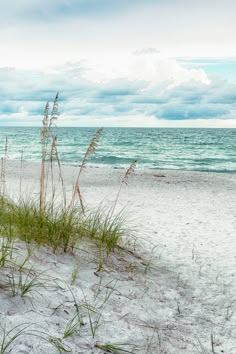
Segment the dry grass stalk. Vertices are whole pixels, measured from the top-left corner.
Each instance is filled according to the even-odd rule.
[[[46,173],[46,163],[48,156],[48,145],[50,138],[55,141],[53,143],[54,145],[56,140],[55,136],[52,131],[52,127],[54,123],[58,116],[58,105],[59,93],[57,93],[55,98],[54,101],[53,106],[50,117],[49,116],[49,102],[46,104],[44,112],[43,125],[41,132],[42,154],[41,166],[40,183],[40,208],[42,211],[45,207],[45,203],[47,191],[47,187],[49,172]],[[52,153],[49,153],[49,158],[51,154]]]
[[[128,169],[127,169],[125,174],[122,180],[118,191],[117,196],[115,200],[114,205],[112,209],[112,213],[113,213],[117,204],[121,191],[122,188],[124,184],[127,185],[128,185],[128,180],[130,176],[134,173],[136,167],[137,161],[138,160],[134,160],[130,165]]]
[[[99,128],[94,135],[92,139],[84,156],[79,172],[78,179],[81,173],[85,168],[89,155],[94,154],[96,150],[98,143],[100,137],[103,130],[103,128]]]
[[[20,191],[20,195],[21,197],[22,189],[22,179],[23,175],[22,177],[23,173],[23,150],[21,151],[21,155],[20,170],[20,183],[19,187]]]
[[[79,183],[80,176],[81,174],[84,170],[85,169],[88,158],[90,155],[95,153],[97,148],[98,142],[103,130],[103,128],[99,128],[94,135],[88,147],[81,164],[77,178],[75,184],[72,196],[71,204],[71,207],[73,207],[75,203],[76,195],[78,195],[79,200],[81,208],[84,214],[84,205],[82,197],[80,190]]]
[[[85,214],[85,209],[83,200],[82,195],[80,191],[79,183],[77,183],[75,187],[76,189],[76,193],[78,196],[81,208],[83,214]]]
[[[6,177],[6,163],[7,159],[8,145],[8,139],[6,136],[4,152],[4,157],[1,158],[1,165],[0,182],[0,195],[3,196],[5,195]]]
[[[58,107],[59,93],[57,93],[54,100],[53,105],[53,107],[51,113],[50,124],[52,125],[54,120],[57,120],[59,112],[58,109]]]
[[[53,160],[55,160],[57,164],[58,168],[59,178],[61,183],[63,196],[64,206],[66,206],[66,195],[64,186],[64,182],[62,172],[61,165],[57,148],[57,137],[58,136],[54,135],[52,137],[52,142],[50,156],[50,162],[51,174],[52,192],[54,191],[54,187],[53,168]]]
[[[1,157],[1,166],[0,181],[0,195],[3,196],[3,188],[4,172],[3,173],[4,166],[4,159],[5,158]]]
[[[122,186],[124,184],[128,185],[128,180],[129,176],[130,176],[134,173],[135,167],[136,169],[137,160],[134,160],[129,167],[126,172],[122,180],[121,185]]]
[[[56,135],[52,133],[51,136],[51,143],[49,155],[49,163],[47,166],[47,172],[45,182],[45,200],[46,198],[47,189],[49,181],[49,176],[51,179],[51,185],[52,201],[51,205],[53,206],[53,203],[55,195],[54,173],[53,166],[53,162],[55,161],[57,162],[59,177],[62,187],[63,196],[64,200],[64,205],[66,202],[64,190],[64,184],[61,167],[59,156],[57,149],[57,135]]]
[[[44,192],[45,186],[45,168],[47,149],[48,130],[49,128],[49,103],[48,101],[45,107],[43,122],[42,120],[43,126],[41,132],[42,153],[41,167],[40,182],[40,208],[42,211],[45,205],[44,197],[45,191]]]

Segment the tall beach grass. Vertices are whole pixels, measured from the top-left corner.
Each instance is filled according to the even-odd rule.
[[[116,207],[120,194],[123,185],[128,183],[128,178],[134,171],[136,160],[132,163],[126,172],[123,178],[115,200],[112,206],[93,208],[88,210],[81,191],[80,180],[81,175],[85,169],[90,155],[95,153],[103,129],[99,128],[93,136],[83,157],[72,191],[71,199],[67,200],[65,189],[65,183],[63,177],[63,173],[57,148],[57,136],[55,132],[54,127],[59,116],[58,104],[59,98],[59,94],[57,93],[53,103],[51,113],[49,101],[45,106],[44,115],[42,122],[41,137],[41,160],[39,180],[39,194],[38,198],[30,198],[26,199],[21,193],[22,185],[22,175],[20,175],[20,196],[17,201],[13,201],[8,198],[6,194],[6,174],[8,143],[7,138],[5,144],[4,155],[1,160],[0,183],[1,187],[0,192],[0,235],[7,238],[8,245],[12,244],[13,240],[18,238],[26,243],[29,248],[33,244],[40,246],[49,246],[53,251],[62,250],[65,252],[73,252],[79,244],[82,239],[88,239],[94,243],[98,250],[98,270],[101,270],[105,258],[119,246],[126,234],[127,228],[125,227],[126,221],[123,212],[116,213]],[[54,175],[56,172],[59,176],[60,184],[56,186]],[[61,197],[59,203],[56,197],[59,193]]]

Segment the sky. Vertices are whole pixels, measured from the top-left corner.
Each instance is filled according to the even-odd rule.
[[[58,91],[60,115],[57,126],[97,126],[152,127],[236,127],[236,23],[235,19],[236,7],[236,0],[66,0],[10,0],[0,3],[0,126],[40,126],[46,101],[52,102]]]

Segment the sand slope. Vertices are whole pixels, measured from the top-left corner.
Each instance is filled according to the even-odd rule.
[[[96,274],[96,250],[84,243],[75,255],[53,254],[47,249],[36,250],[29,262],[36,271],[45,270],[48,283],[48,287],[42,287],[28,299],[23,299],[19,296],[12,297],[5,291],[0,291],[0,315],[2,321],[6,321],[9,327],[21,323],[33,323],[33,328],[42,329],[53,338],[61,337],[66,324],[73,316],[75,309],[73,297],[66,284],[70,284],[73,271],[77,266],[78,272],[75,283],[70,287],[79,304],[90,304],[99,309],[103,308],[100,325],[93,340],[89,328],[88,314],[85,309],[81,310],[84,323],[80,333],[63,341],[75,353],[100,353],[104,352],[94,347],[95,343],[116,342],[129,343],[126,349],[138,354],[165,353],[171,354],[194,353],[212,353],[212,346],[215,353],[236,354],[236,281],[235,277],[236,261],[236,197],[236,176],[227,174],[186,172],[176,171],[153,171],[136,171],[129,181],[129,185],[122,190],[117,209],[126,207],[130,220],[130,226],[135,232],[136,242],[130,246],[141,258],[121,252],[111,257],[102,273]],[[89,206],[114,201],[124,170],[88,168],[81,179],[81,190]],[[10,162],[8,166],[7,189],[9,194],[16,198],[19,192],[19,175],[24,175],[22,188],[25,193],[37,196],[38,178],[38,164],[24,163],[23,173],[18,162]],[[56,349],[48,343],[36,337],[23,336],[18,339],[12,353],[57,353]],[[76,168],[63,166],[68,194],[76,174]],[[6,270],[1,270],[1,278],[4,283]],[[112,292],[103,309],[104,300],[110,291]],[[18,243],[19,254],[24,252],[22,244]]]

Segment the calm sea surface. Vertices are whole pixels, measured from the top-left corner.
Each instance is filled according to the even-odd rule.
[[[134,159],[138,160],[138,168],[161,169],[173,169],[199,171],[204,171],[227,172],[236,173],[236,129],[190,129],[146,128],[105,128],[101,137],[95,156],[90,156],[89,161],[91,165],[118,167],[127,167]],[[0,127],[0,156],[3,156],[5,138],[8,137],[8,159],[20,159],[22,150],[24,160],[39,161],[41,148],[40,141],[40,128],[4,127]],[[80,163],[91,139],[97,128],[56,128],[58,139],[58,151],[62,163],[73,164],[80,164]]]

